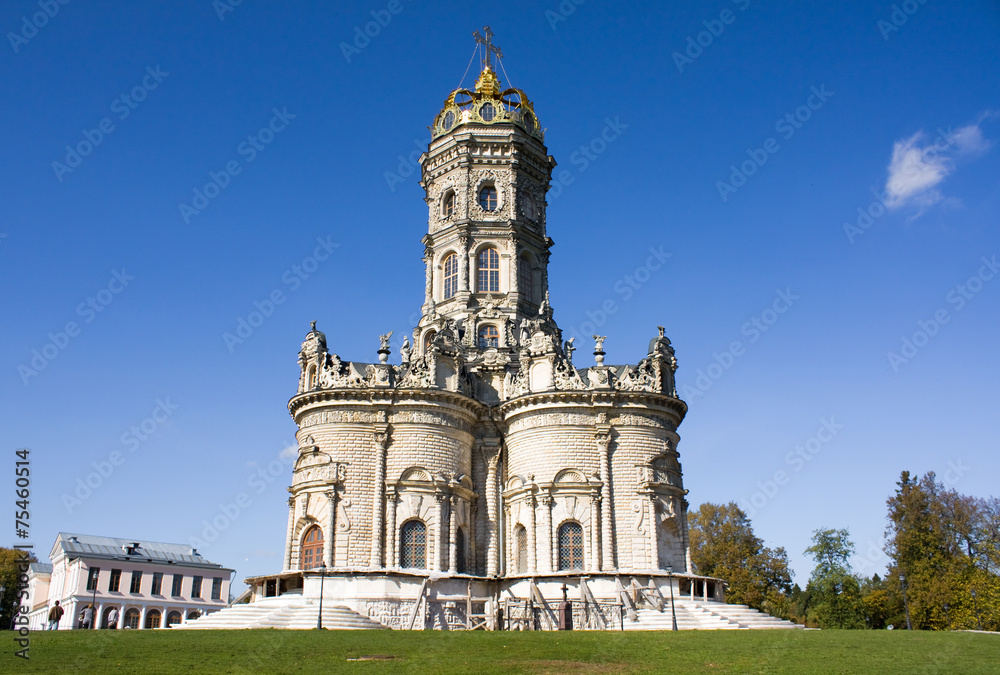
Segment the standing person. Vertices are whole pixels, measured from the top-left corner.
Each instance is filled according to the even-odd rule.
[[[48,630],[57,630],[59,622],[64,613],[64,609],[60,605],[59,601],[57,599],[54,605],[50,610],[48,614]]]
[[[90,629],[92,625],[93,617],[93,610],[92,605],[88,604],[84,608],[81,613],[80,617],[81,621],[81,628],[86,629]]]
[[[107,628],[112,629],[116,629],[117,627],[119,615],[117,608],[112,608],[109,613],[108,616]]]

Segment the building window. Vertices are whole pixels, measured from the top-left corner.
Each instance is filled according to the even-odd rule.
[[[191,596],[192,599],[201,597],[201,591],[203,576],[193,576]]]
[[[300,556],[300,569],[305,570],[312,569],[320,567],[323,557],[324,540],[322,530],[317,526],[313,524],[307,531],[302,541]]]
[[[98,582],[100,570],[100,568],[92,567],[89,571],[86,587],[86,591],[93,591],[97,589]]]
[[[121,575],[122,570],[118,569],[112,569],[111,571],[108,588],[108,592],[117,592],[119,591]]]
[[[480,107],[479,112],[480,117],[486,122],[490,122],[494,119],[496,111],[494,105],[487,102]]]
[[[160,627],[161,617],[160,611],[154,609],[152,610],[148,610],[146,614],[144,629],[155,629]]]
[[[522,256],[519,260],[518,265],[518,289],[520,294],[523,299],[529,302],[534,302],[533,289],[533,276],[530,261],[526,256]]]
[[[466,546],[465,541],[465,533],[463,528],[458,528],[456,531],[456,541],[455,541],[457,561],[456,562],[456,571],[461,574],[467,573],[466,555],[465,550]]]
[[[213,578],[213,580],[211,596],[213,600],[217,600],[221,599],[222,582],[222,578]]]
[[[516,549],[516,554],[515,565],[517,574],[526,574],[528,571],[528,541],[527,532],[524,527],[519,525],[515,530],[514,536]]]
[[[167,627],[171,626],[182,623],[182,614],[178,611],[175,610],[168,613],[167,618]]]
[[[482,293],[500,291],[500,258],[495,248],[485,248],[478,255],[478,291]]]
[[[559,547],[558,560],[558,570],[566,570],[583,569],[583,528],[579,523],[567,522],[558,529],[558,543]]]
[[[418,520],[410,520],[403,525],[401,531],[401,567],[425,569],[427,564],[426,548],[426,527],[424,523]]]
[[[436,331],[429,331],[426,335],[424,339],[424,343],[423,352],[425,353],[429,351],[431,347],[436,336]]]
[[[458,288],[458,271],[459,267],[457,254],[449,254],[444,261],[444,299],[450,299],[456,295]]]
[[[171,595],[175,597],[182,597],[182,587],[183,575],[175,574],[172,579],[172,586]]]
[[[496,211],[498,204],[498,196],[496,188],[493,186],[484,186],[479,193],[479,203],[482,210],[489,212]]]
[[[163,574],[158,572],[153,574],[151,594],[154,595],[160,595],[162,590],[162,584]]]
[[[131,575],[130,593],[140,593],[142,576],[142,571],[133,571]]]
[[[446,218],[450,218],[454,215],[456,206],[456,196],[454,192],[450,192],[444,197],[443,208],[443,214]]]
[[[478,334],[478,344],[480,349],[495,348],[499,346],[499,335],[497,327],[492,325],[487,325],[480,327]]]
[[[131,608],[125,611],[123,627],[127,627],[133,629],[139,629],[140,611],[135,608]]]
[[[192,610],[194,611],[189,612],[187,616],[187,621],[192,621],[199,618],[200,616],[200,612],[196,610]]]

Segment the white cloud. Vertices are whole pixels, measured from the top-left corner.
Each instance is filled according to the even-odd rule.
[[[939,130],[938,136],[932,141],[928,141],[925,133],[921,131],[908,138],[898,141],[894,145],[886,183],[887,206],[893,209],[912,204],[919,207],[921,214],[927,207],[942,201],[944,197],[937,187],[956,168],[954,157],[981,154],[990,147],[990,143],[984,136],[979,124],[985,119],[997,116],[992,113],[985,113],[974,123],[957,129]]]

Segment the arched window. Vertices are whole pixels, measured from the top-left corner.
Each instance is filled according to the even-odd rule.
[[[496,211],[498,204],[498,196],[496,188],[493,185],[483,186],[479,193],[479,203],[482,210],[489,212]]]
[[[465,533],[463,528],[458,528],[456,531],[456,542],[455,540],[457,561],[456,562],[456,571],[461,574],[465,574],[467,570],[465,546],[466,548],[465,537]]]
[[[137,629],[139,628],[140,612],[137,608],[131,608],[126,611],[124,615],[123,628]]]
[[[115,629],[119,621],[120,615],[118,608],[112,606],[106,608],[103,613],[103,617],[101,621],[101,627],[105,629],[111,627],[110,615],[112,611],[116,611],[115,622]]]
[[[456,295],[458,288],[458,273],[459,267],[457,254],[452,253],[446,257],[443,265],[444,273],[444,299],[450,299]]]
[[[443,203],[443,215],[448,218],[450,218],[454,215],[456,206],[456,196],[454,192],[450,192],[445,195]]]
[[[306,570],[320,567],[322,563],[324,542],[322,530],[317,526],[313,525],[307,531],[302,541],[300,556],[300,562],[299,569]]]
[[[194,611],[189,612],[187,616],[187,621],[192,621],[199,618],[200,616],[200,612],[196,610],[192,610]]]
[[[567,522],[560,526],[558,533],[558,570],[566,570],[583,569],[583,527],[577,522]]]
[[[492,325],[483,325],[478,332],[478,345],[480,349],[495,348],[499,346],[499,333],[497,327]]]
[[[514,536],[516,551],[515,568],[517,574],[524,574],[528,573],[528,557],[529,553],[528,546],[528,538],[526,529],[520,525],[515,528]]]
[[[522,256],[518,262],[518,289],[522,298],[529,302],[534,302],[533,289],[533,276],[530,262],[527,256]]]
[[[500,258],[495,248],[484,248],[478,255],[478,283],[477,290],[482,293],[493,292],[500,292]]]
[[[179,624],[182,622],[182,614],[178,611],[175,610],[168,613],[167,618],[167,627]]]
[[[144,629],[155,629],[160,627],[161,619],[161,614],[159,610],[152,609],[154,610],[148,610],[146,614]]]
[[[436,331],[431,330],[427,333],[424,339],[424,343],[423,350],[426,353],[430,348],[436,336]]]
[[[401,529],[401,545],[400,549],[401,557],[401,568],[412,568],[425,569],[427,564],[426,537],[426,526],[420,520],[412,520],[405,523]]]

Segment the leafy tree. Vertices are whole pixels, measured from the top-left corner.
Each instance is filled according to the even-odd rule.
[[[754,535],[749,518],[733,501],[725,505],[706,503],[701,505],[697,511],[689,512],[689,524],[692,561],[697,573],[722,579],[728,582],[726,593],[727,602],[746,605],[782,617],[788,617],[791,609],[788,595],[791,591],[791,579],[786,551],[782,548],[773,549],[765,547],[762,540]]]
[[[865,628],[865,611],[859,579],[852,574],[849,559],[855,550],[847,529],[815,530],[813,537],[813,545],[804,551],[813,557],[817,564],[812,574],[807,588],[810,592],[810,611],[806,618],[814,617],[819,626],[825,628]]]
[[[20,566],[25,559],[25,552],[17,549],[0,547],[0,585],[4,589],[0,601],[0,628],[10,628],[15,608],[19,606],[18,599],[18,581],[21,573]],[[37,557],[30,552],[27,562],[37,562]]]

